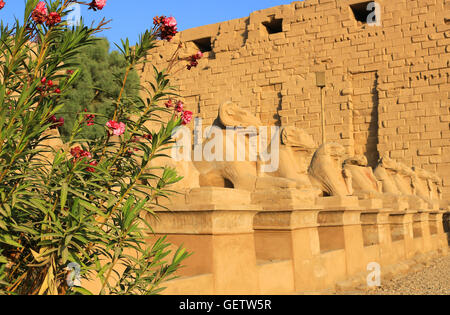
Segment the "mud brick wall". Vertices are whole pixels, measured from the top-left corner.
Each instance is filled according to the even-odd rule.
[[[417,166],[438,173],[443,179],[446,199],[450,199],[450,78],[450,0],[378,0],[381,10],[381,26],[370,26],[358,16],[368,1],[342,0],[306,0],[250,13],[249,17],[183,31],[171,43],[161,42],[157,52],[148,57],[150,64],[142,69],[142,79],[150,79],[152,75],[151,63],[163,69],[181,41],[182,45],[180,57],[187,57],[200,49],[206,54],[197,69],[177,71],[173,77],[187,108],[203,119],[204,126],[210,124],[216,119],[219,105],[230,99],[255,114],[267,125],[294,126],[300,127],[311,133],[320,145],[322,139],[321,88],[317,83],[317,73],[325,72],[325,86],[323,90],[325,109],[325,140],[339,142],[348,148],[349,154],[366,154],[372,167],[380,156],[387,155],[410,166]],[[186,67],[184,62],[177,67]]]

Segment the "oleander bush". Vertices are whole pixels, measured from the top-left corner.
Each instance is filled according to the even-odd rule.
[[[154,68],[154,80],[139,86],[148,92],[148,97],[124,93],[131,74],[137,66],[142,65],[148,52],[155,47],[158,40],[171,40],[177,31],[175,18],[169,17],[155,17],[153,28],[141,35],[138,43],[133,48],[127,39],[118,46],[125,66],[123,71],[118,71],[114,82],[120,91],[113,100],[107,92],[102,97],[108,100],[111,108],[100,113],[80,110],[74,114],[74,123],[67,135],[67,141],[63,149],[56,150],[47,144],[54,140],[50,130],[63,127],[65,122],[57,114],[65,111],[67,96],[83,74],[77,54],[99,43],[95,35],[103,30],[107,23],[104,19],[96,26],[89,27],[82,24],[71,28],[66,21],[73,0],[57,0],[49,1],[27,0],[23,20],[8,26],[2,23],[0,27],[0,258],[0,294],[53,295],[78,294],[156,294],[162,291],[162,283],[172,278],[188,254],[182,247],[172,254],[165,237],[149,245],[145,241],[151,233],[151,228],[143,218],[146,213],[153,214],[157,199],[170,196],[170,186],[181,179],[173,169],[149,167],[151,162],[163,156],[172,143],[171,135],[176,127],[190,122],[192,114],[179,106],[175,108],[167,105],[176,96],[175,89],[171,86],[168,71]],[[107,0],[96,0],[83,4],[96,11],[103,9]],[[87,139],[81,137],[96,125],[99,133]],[[99,283],[99,292],[89,292],[85,283]],[[159,125],[159,130],[148,130],[147,125]],[[170,121],[163,121],[160,117],[169,113]],[[0,10],[9,1],[0,0]],[[88,104],[80,104],[80,108],[93,108]]]

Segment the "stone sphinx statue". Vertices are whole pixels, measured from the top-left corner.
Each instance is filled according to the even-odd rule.
[[[397,201],[401,199],[406,201],[411,209],[434,207],[433,203],[429,197],[428,185],[420,179],[420,175],[416,171],[401,163],[396,162],[388,157],[383,157],[375,171],[376,178],[382,183],[382,192],[390,196],[396,196]],[[426,177],[425,173],[419,172],[421,174]]]
[[[397,163],[397,167],[396,171],[393,176],[399,190],[403,195],[415,195],[415,189],[413,184],[413,180],[414,174],[413,170],[407,166],[401,163]]]
[[[436,180],[435,176],[429,172],[420,168],[414,167],[413,170],[413,183],[415,190],[415,194],[425,199],[439,199],[437,185],[435,184]]]
[[[437,175],[425,170],[415,167],[413,169],[413,174],[412,178],[413,184],[415,190],[415,194],[427,202],[433,209],[437,209],[439,206],[446,208],[447,204],[442,200],[442,191],[441,184],[442,186],[442,181]]]
[[[430,195],[432,199],[443,200],[443,193],[442,184],[442,180],[438,175],[434,174],[432,174],[431,179],[431,181],[429,181],[430,193],[432,195]]]
[[[308,172],[313,185],[319,187],[325,195],[332,196],[339,196],[344,197],[353,195],[352,180],[351,173],[348,171],[343,169],[343,160],[346,154],[346,150],[342,145],[335,143],[326,143],[319,148],[315,153],[312,159]]]
[[[194,162],[195,167],[200,171],[200,186],[205,187],[219,187],[232,188],[250,191],[254,191],[258,189],[273,188],[295,188],[297,184],[293,179],[271,176],[266,176],[259,171],[261,163],[258,158],[257,154],[250,154],[250,148],[256,149],[251,144],[258,144],[258,127],[262,126],[261,121],[249,112],[239,107],[238,105],[231,102],[226,102],[219,107],[219,116],[214,125],[210,136],[205,139],[206,143],[214,139],[214,137],[221,135],[223,139],[222,144],[225,157],[221,162],[216,160],[210,161]],[[237,159],[238,156],[245,157],[244,159]]]
[[[232,102],[228,101],[220,106],[219,111],[219,120],[222,126],[229,127],[240,127],[244,128],[253,127],[259,127],[263,125],[259,119],[248,111],[240,107],[236,104]]]
[[[279,155],[280,161],[278,171],[268,174],[274,176],[291,179],[297,182],[297,188],[305,188],[312,187],[311,181],[308,174],[308,168],[317,145],[311,136],[301,129],[296,127],[284,127],[281,133],[281,137],[280,156]]]
[[[384,182],[378,180],[371,167],[368,167],[368,159],[364,156],[356,156],[345,161],[344,165],[344,169],[351,174],[352,180],[353,194],[362,200],[373,199],[381,199],[384,207],[395,209],[401,211],[409,208],[409,203],[407,197],[401,195],[394,180],[386,174],[386,169],[380,167],[377,171],[379,172],[383,172],[385,180]],[[387,188],[391,188],[395,193],[383,191],[383,183],[387,183]],[[386,166],[386,163],[391,163],[395,162],[391,160],[384,160]]]
[[[344,170],[351,174],[352,182],[353,194],[361,198],[379,198],[381,194],[381,184],[377,180],[375,176],[371,167],[368,167],[368,161],[366,157],[362,155],[345,160],[344,165]]]
[[[382,190],[383,193],[387,193],[396,195],[400,195],[402,194],[398,187],[397,183],[392,176],[396,174],[399,167],[396,161],[393,160],[388,157],[383,157],[380,161],[374,172],[376,179],[381,182]]]

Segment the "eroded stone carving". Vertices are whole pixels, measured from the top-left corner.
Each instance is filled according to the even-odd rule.
[[[223,126],[228,127],[260,127],[262,124],[260,120],[255,116],[248,111],[240,107],[236,104],[232,102],[228,101],[221,105],[219,109],[219,119]]]
[[[387,157],[383,157],[380,161],[377,167],[374,172],[374,174],[378,181],[380,181],[382,186],[382,193],[388,193],[396,195],[400,195],[401,193],[395,181],[391,175],[397,171],[398,167],[397,163],[393,160]]]
[[[439,207],[439,178],[434,174],[418,168],[411,168],[401,163],[395,161],[387,157],[383,157],[375,171],[375,176],[382,184],[383,192],[392,195],[399,196],[408,201],[409,209],[428,208],[435,209]]]
[[[285,127],[281,133],[281,138],[282,144],[280,147],[280,162],[278,171],[269,175],[296,180],[298,188],[312,187],[312,185],[308,174],[308,170],[314,151],[318,147],[312,137],[303,130],[295,127]]]
[[[353,195],[364,198],[376,198],[380,197],[381,193],[381,184],[377,180],[375,176],[371,167],[368,167],[368,159],[364,156],[361,155],[345,160],[344,165],[344,170],[350,173],[352,178]]]
[[[447,204],[442,202],[442,191],[441,184],[442,186],[442,181],[437,175],[425,170],[415,167],[413,169],[412,181],[415,189],[415,194],[427,202],[433,209],[442,208],[446,208]]]
[[[393,172],[394,180],[397,185],[398,190],[404,195],[415,195],[415,191],[412,179],[413,179],[414,174],[411,168],[401,163],[397,163],[397,169]]]
[[[312,183],[320,188],[326,195],[333,196],[349,196],[353,195],[352,182],[352,177],[350,172],[342,168],[343,160],[346,154],[346,150],[342,145],[335,143],[326,143],[319,148],[315,153],[308,171],[311,178]]]
[[[261,175],[258,170],[260,163],[257,156],[252,159],[249,151],[250,145],[250,138],[254,137],[253,140],[258,144],[258,132],[257,128],[262,125],[259,119],[250,113],[231,102],[226,102],[219,108],[219,119],[220,125],[216,125],[215,134],[219,128],[223,139],[223,150],[226,154],[226,161],[213,161],[193,162],[200,173],[200,185],[203,187],[224,187],[252,191],[257,189],[272,188],[296,188],[296,181],[287,178],[275,177]],[[234,129],[236,127],[255,127],[254,130]],[[238,154],[245,157],[245,161],[236,161]],[[227,149],[230,144],[233,145],[233,150]],[[214,135],[204,140],[209,141]],[[223,129],[228,127],[228,130]]]
[[[284,208],[294,204],[313,205],[319,196],[329,196],[340,197],[355,196],[361,200],[382,199],[384,207],[400,210],[426,208],[436,208],[436,201],[441,198],[440,178],[422,169],[412,169],[387,157],[383,157],[375,170],[368,166],[367,158],[361,155],[346,159],[346,149],[338,143],[326,143],[317,149],[313,138],[303,130],[295,127],[283,127],[280,137],[279,156],[279,168],[270,174],[259,171],[265,163],[260,160],[258,153],[268,148],[258,148],[256,154],[251,154],[249,149],[261,146],[259,129],[262,125],[261,121],[248,111],[231,102],[225,102],[219,109],[219,116],[209,134],[204,140],[203,149],[216,137],[221,138],[214,150],[223,149],[222,159],[205,159],[201,162],[177,162],[165,160],[164,165],[174,167],[184,179],[173,187],[185,195],[179,201],[187,200],[192,189],[198,189],[196,198],[201,195],[202,188],[229,188],[251,192],[251,202],[265,207],[276,203]],[[239,155],[245,159],[236,159]]]

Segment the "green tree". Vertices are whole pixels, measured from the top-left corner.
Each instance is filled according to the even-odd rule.
[[[95,121],[95,125],[90,128],[85,129],[79,136],[86,139],[93,139],[104,132],[104,127],[108,117],[114,113],[115,107],[113,100],[117,99],[121,89],[121,85],[116,83],[122,81],[127,67],[127,63],[123,56],[119,52],[115,51],[109,52],[110,45],[107,39],[103,38],[96,41],[91,45],[82,48],[73,61],[76,68],[80,70],[80,78],[68,87],[62,98],[65,106],[60,112],[58,117],[62,117],[66,120],[64,126],[60,128],[61,136],[67,141],[72,131],[77,114],[87,109],[88,112],[97,114]],[[124,104],[130,99],[135,99],[139,93],[139,87],[140,81],[137,72],[134,70],[130,72],[125,88],[124,95]]]

